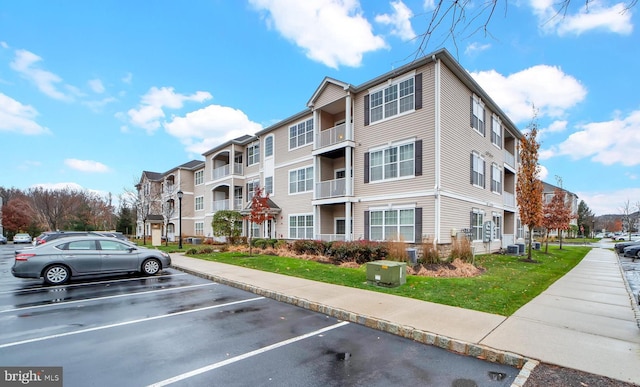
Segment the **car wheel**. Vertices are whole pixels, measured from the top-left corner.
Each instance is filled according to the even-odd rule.
[[[148,259],[143,262],[142,266],[142,270],[143,274],[148,275],[153,275],[157,274],[160,270],[161,266],[159,261],[156,259]]]
[[[47,284],[52,285],[57,285],[65,283],[70,277],[70,272],[68,268],[62,265],[54,265],[47,268],[44,273],[44,279]]]
[[[634,263],[636,259],[640,259],[640,250],[637,251],[639,252],[637,252],[635,258],[634,256],[633,261]]]

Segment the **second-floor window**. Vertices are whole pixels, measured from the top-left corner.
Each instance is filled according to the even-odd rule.
[[[195,172],[195,185],[202,185],[204,182],[204,170],[200,170]]]
[[[414,77],[402,80],[371,93],[369,99],[369,115],[371,123],[378,121],[409,111],[414,110]]]
[[[478,153],[472,152],[471,155],[471,182],[472,184],[480,187],[485,188],[485,161]]]
[[[254,196],[255,190],[259,185],[259,181],[257,180],[253,180],[255,181],[248,182],[247,185],[247,201],[250,202]]]
[[[300,168],[302,169],[292,170],[289,173],[289,194],[296,193],[307,192],[313,190],[313,167]]]
[[[271,176],[267,177],[265,177],[265,194],[273,195],[273,177]]]
[[[491,178],[491,188],[492,192],[501,193],[502,191],[502,172],[498,165],[494,163],[493,165],[492,163]]]
[[[256,141],[248,146],[246,150],[247,154],[247,166],[259,163],[260,152],[259,151],[259,142]]]
[[[292,149],[300,147],[309,144],[313,144],[313,119],[309,119],[289,127],[289,148]]]
[[[378,151],[370,152],[370,181],[374,181],[394,179],[401,177],[410,176],[414,176],[414,167],[415,163],[414,156],[414,143],[395,146]]]
[[[197,196],[199,197],[195,197],[195,209],[196,211],[200,211],[204,209],[204,197],[202,196]]]

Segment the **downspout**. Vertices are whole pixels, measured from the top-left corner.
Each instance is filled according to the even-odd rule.
[[[434,97],[435,113],[434,131],[435,135],[435,185],[434,189],[435,193],[435,216],[434,245],[439,242],[441,230],[441,199],[440,195],[441,183],[441,99],[440,95],[441,89],[441,77],[440,60],[435,58],[435,54],[431,56],[435,63],[435,73],[434,71],[435,83]]]

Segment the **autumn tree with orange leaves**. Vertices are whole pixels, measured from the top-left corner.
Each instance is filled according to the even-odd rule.
[[[571,208],[566,201],[566,192],[560,188],[556,187],[554,191],[554,195],[549,202],[544,204],[543,213],[544,213],[542,226],[546,228],[547,240],[545,246],[545,253],[548,253],[548,236],[550,230],[558,230],[560,245],[560,249],[562,249],[562,237],[563,231],[569,229],[571,220],[573,216]]]
[[[251,201],[251,209],[249,214],[244,217],[244,219],[250,221],[249,230],[249,255],[252,256],[252,241],[253,237],[252,230],[253,229],[252,224],[262,225],[266,221],[271,220],[274,216],[269,212],[270,208],[268,203],[269,195],[268,193],[264,194],[264,189],[260,187],[255,187],[254,194]]]
[[[543,186],[542,182],[538,177],[539,170],[538,157],[538,152],[540,145],[536,140],[537,134],[537,122],[534,116],[534,118],[529,126],[530,131],[521,138],[520,145],[520,163],[517,178],[516,191],[518,202],[520,218],[523,224],[527,225],[529,231],[528,236],[528,245],[527,260],[532,261],[532,253],[531,249],[533,229],[542,224],[543,212],[542,198],[543,190]]]

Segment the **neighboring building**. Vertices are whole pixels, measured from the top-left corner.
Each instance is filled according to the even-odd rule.
[[[564,191],[565,195],[565,202],[568,207],[571,208],[572,219],[570,221],[570,226],[578,227],[578,196],[575,194],[562,188],[563,187],[558,187],[543,181],[543,205],[550,203],[553,198],[555,194],[555,190],[559,188],[560,190]],[[558,230],[549,230],[549,236],[558,236]],[[580,233],[580,230],[577,231]]]
[[[260,227],[255,226],[251,235],[278,239],[369,240],[400,240],[414,245],[428,239],[445,251],[455,237],[470,236],[477,252],[493,251],[514,243],[522,233],[515,199],[518,145],[522,135],[514,124],[445,49],[439,51],[357,86],[330,78],[324,78],[307,103],[308,108],[251,136],[244,136],[216,147],[205,153],[203,165],[189,171],[203,176],[183,180],[183,174],[173,177],[191,203],[201,197],[204,208],[182,216],[185,234],[211,236],[211,218],[220,209],[248,210],[255,187],[262,186],[270,195],[274,219]],[[492,235],[487,241],[484,227],[493,223]],[[138,187],[140,191],[144,186],[145,172]],[[245,225],[245,235],[249,235],[249,225]]]

